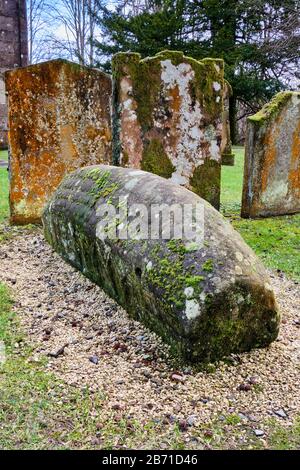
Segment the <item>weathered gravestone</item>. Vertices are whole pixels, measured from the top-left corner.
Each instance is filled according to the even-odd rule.
[[[114,56],[112,61],[113,79],[113,152],[114,164],[126,167],[139,168],[162,176],[193,191],[211,203],[215,208],[219,208],[220,194],[221,153],[223,98],[224,90],[223,61],[219,59],[204,59],[200,62],[184,56],[182,52],[164,51],[153,57],[141,60],[140,55],[135,53],[120,53]]]
[[[279,323],[279,315],[271,286],[262,264],[234,229],[212,206],[190,191],[158,176],[138,170],[100,165],[77,170],[65,178],[47,206],[43,216],[45,238],[63,258],[100,286],[123,306],[132,317],[142,322],[168,342],[178,354],[191,361],[213,360],[234,352],[246,351],[254,347],[265,347],[277,337]],[[184,227],[184,236],[180,239],[168,239],[166,235],[170,221],[167,216],[162,222],[164,237],[155,237],[158,212],[152,211],[160,207],[164,218],[166,201],[170,210],[178,210],[178,204],[183,211],[196,206],[203,209],[202,217],[196,219],[195,232],[200,233],[204,226],[204,243],[186,236],[187,223]],[[174,217],[174,230],[180,233],[183,217]],[[139,234],[140,240],[132,236],[126,240],[126,232]],[[151,217],[150,229],[152,236],[148,236],[148,224]],[[128,210],[128,217],[124,216]]]
[[[300,211],[300,92],[291,92],[287,91],[278,94],[256,114],[248,118],[248,123],[246,141],[245,164],[242,209],[242,217],[255,217],[272,216],[295,213]]]
[[[111,120],[110,116],[111,78],[100,71],[80,66],[64,60],[54,60],[43,63],[6,72],[6,88],[8,92],[9,118],[10,165],[10,206],[12,223],[30,223],[39,221],[43,207],[66,173],[84,165],[111,162]]]
[[[221,152],[221,161],[222,165],[234,166],[234,158],[235,156],[232,151],[232,145],[230,131],[230,125],[229,104],[229,100],[232,93],[232,89],[229,83],[224,79],[224,84],[223,107],[224,105],[223,114],[223,127],[222,131]]]

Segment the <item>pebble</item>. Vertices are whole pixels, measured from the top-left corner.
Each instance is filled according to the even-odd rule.
[[[89,357],[89,361],[96,365],[99,363],[99,359],[98,356],[94,355]]]
[[[274,410],[274,414],[281,418],[286,418],[288,417],[286,413],[283,409],[278,409],[280,410]]]

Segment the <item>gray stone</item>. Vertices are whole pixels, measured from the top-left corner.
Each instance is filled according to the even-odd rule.
[[[300,92],[285,91],[278,94],[256,114],[248,118],[246,139],[244,180],[242,204],[242,217],[248,218],[263,217],[289,214],[300,212]]]
[[[213,360],[229,354],[266,346],[278,336],[279,314],[273,291],[263,266],[256,256],[232,227],[212,206],[190,191],[158,176],[138,170],[100,165],[77,170],[65,178],[44,211],[43,220],[46,239],[63,258],[100,286],[121,305],[126,309],[130,316],[142,322],[158,334],[171,345],[172,351],[191,361]],[[101,216],[102,203],[113,209],[123,207],[125,201],[129,210],[135,203],[144,204],[149,213],[154,204],[178,204],[183,208],[198,204],[203,208],[204,224],[204,242],[191,244],[185,236],[179,240],[149,239],[140,240],[103,237],[99,228],[105,221],[108,230],[121,223],[116,216]],[[136,218],[131,214],[123,224],[123,228],[131,228]]]
[[[284,419],[288,417],[286,413],[283,409],[278,409],[280,410],[274,410],[274,414],[278,416],[279,417]]]

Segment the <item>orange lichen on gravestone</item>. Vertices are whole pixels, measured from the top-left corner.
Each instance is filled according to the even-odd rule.
[[[300,92],[282,92],[277,95],[258,113],[248,119],[243,195],[242,206],[242,217],[258,217],[289,214],[300,212]]]
[[[111,78],[100,71],[83,67],[64,60],[56,60],[6,72],[6,87],[8,94],[9,113],[10,173],[10,206],[12,223],[22,224],[39,222],[44,205],[55,190],[66,173],[82,166],[100,163],[111,163],[111,125],[110,116]]]
[[[292,152],[291,164],[291,168],[289,176],[290,183],[295,192],[296,195],[297,193],[300,200],[300,172],[299,168],[300,164],[299,162],[300,140],[300,121],[299,119],[298,125],[295,130],[293,137]]]

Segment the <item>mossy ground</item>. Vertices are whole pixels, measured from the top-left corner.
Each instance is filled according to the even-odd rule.
[[[100,394],[91,396],[87,389],[76,389],[66,386],[46,370],[44,362],[30,362],[32,351],[12,311],[12,303],[11,294],[4,285],[0,283],[0,344],[5,343],[6,361],[0,370],[0,449],[63,449],[98,448],[113,449],[116,437],[131,448],[157,448],[160,444],[160,425],[150,421],[146,427],[137,422],[132,423],[130,428],[124,420],[120,422],[108,421],[103,423],[101,419],[101,410],[106,397]],[[243,148],[235,148],[236,167],[222,167],[222,212],[231,217],[236,227],[268,265],[275,269],[281,269],[287,274],[293,277],[299,277],[299,235],[300,219],[299,215],[269,219],[251,220],[243,220],[238,216],[241,196],[243,160]],[[253,436],[253,431],[237,414],[231,414],[213,422],[209,422],[195,430],[195,437],[203,435],[210,448],[223,449],[231,448],[232,437],[236,437],[238,448],[262,448],[262,441]],[[300,449],[300,422],[297,418],[292,426],[287,427],[271,421],[264,425],[269,431],[264,446],[271,449]],[[0,168],[0,191],[1,223],[8,218],[8,193],[7,172],[5,168]],[[169,449],[182,449],[186,447],[178,427],[174,424],[174,431],[167,443]],[[242,444],[245,434],[249,438],[246,445]],[[169,247],[177,250],[177,243]],[[99,433],[99,422],[102,426]]]

